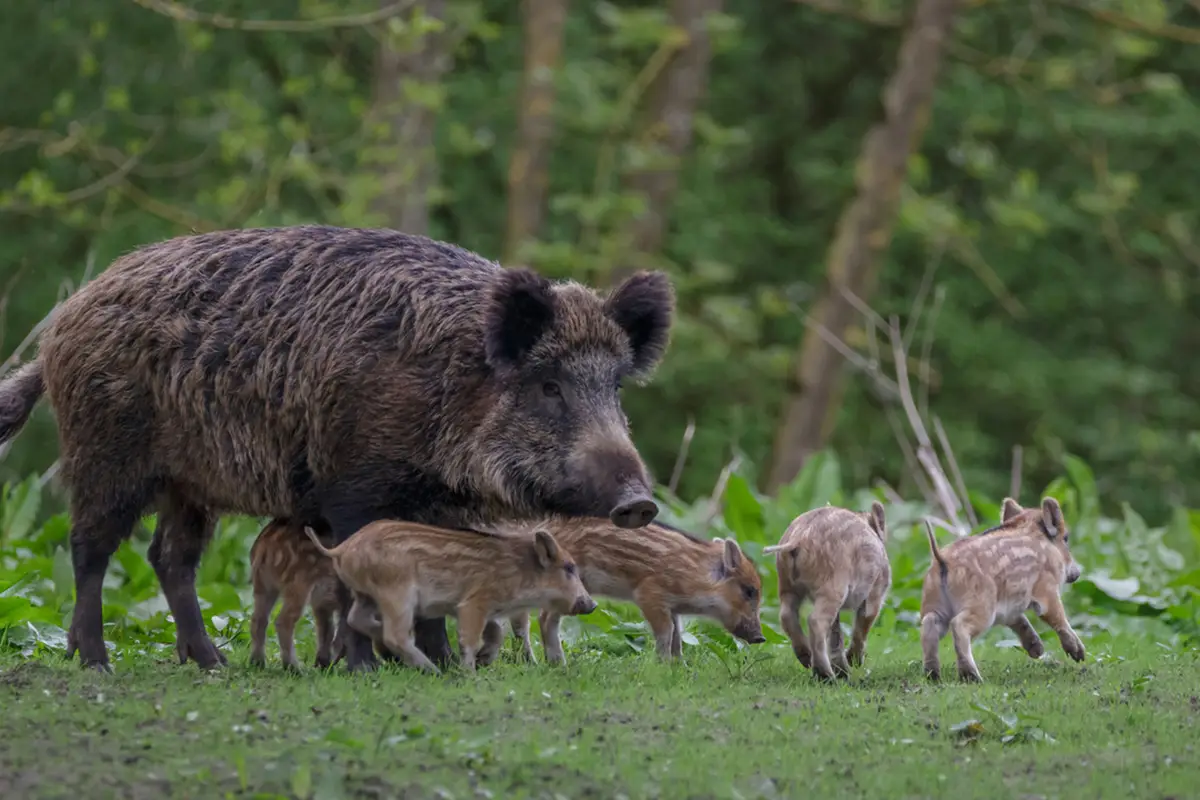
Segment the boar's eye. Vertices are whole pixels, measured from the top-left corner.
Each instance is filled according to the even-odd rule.
[[[552,398],[560,398],[562,394],[561,388],[557,382],[552,381],[548,381],[543,384],[542,389],[545,396]]]
[[[742,591],[744,595],[747,600],[754,600],[757,595],[757,590],[754,586],[744,585],[742,587]]]
[[[577,573],[576,564],[568,562],[564,566],[564,572],[569,576],[573,577]]]

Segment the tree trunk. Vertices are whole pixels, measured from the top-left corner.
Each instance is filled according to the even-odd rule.
[[[548,180],[547,174],[550,146],[554,130],[555,73],[561,61],[568,2],[564,0],[522,0],[524,27],[524,71],[516,140],[510,160],[507,179],[508,200],[504,260],[508,262],[515,260],[522,245],[537,236],[544,212]]]
[[[686,33],[686,42],[671,58],[652,83],[641,145],[650,147],[653,153],[651,167],[627,175],[625,182],[627,189],[642,194],[645,204],[644,213],[633,222],[630,243],[636,256],[651,256],[660,251],[665,240],[670,207],[678,186],[678,169],[691,144],[694,116],[706,90],[712,53],[711,41],[706,28],[706,16],[721,11],[723,0],[671,0],[669,10],[674,25]]]
[[[439,104],[431,98],[429,87],[438,86],[451,65],[450,36],[445,28],[421,35],[408,34],[410,41],[400,45],[388,38],[381,45],[376,66],[374,93],[370,118],[383,139],[377,138],[373,156],[366,159],[380,174],[382,184],[370,204],[370,211],[382,216],[387,226],[410,233],[427,235],[429,231],[429,194],[438,182],[438,166],[433,142]],[[425,0],[415,6],[423,15],[447,23],[446,0]],[[385,7],[395,0],[380,0]]]
[[[770,493],[793,480],[811,454],[821,450],[832,430],[842,392],[843,359],[815,329],[820,326],[841,341],[855,318],[855,310],[843,293],[844,289],[869,303],[882,257],[890,242],[902,186],[906,178],[907,159],[919,146],[928,119],[945,39],[951,34],[959,4],[958,0],[920,0],[913,21],[900,48],[897,68],[883,93],[885,118],[866,135],[856,169],[857,195],[840,218],[835,239],[827,255],[826,288],[809,317],[816,324],[806,328],[792,378],[793,386],[775,441],[773,462],[764,488]]]

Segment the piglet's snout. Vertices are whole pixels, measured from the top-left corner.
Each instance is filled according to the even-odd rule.
[[[585,615],[590,613],[596,609],[598,604],[593,599],[590,595],[585,594],[576,598],[571,608],[571,615]]]

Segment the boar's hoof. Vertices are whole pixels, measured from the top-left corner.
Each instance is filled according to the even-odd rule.
[[[619,528],[634,529],[643,527],[654,520],[658,512],[658,507],[651,499],[644,497],[625,502],[615,507],[610,513],[610,521]]]
[[[205,634],[193,640],[181,639],[177,640],[177,652],[180,664],[185,664],[189,658],[195,661],[198,667],[204,670],[220,669],[228,664],[227,658],[211,641]]]
[[[265,668],[265,656],[260,654],[251,654],[248,660],[249,666],[256,668]]]
[[[334,659],[327,657],[317,656],[314,661],[314,667],[322,670],[327,669],[332,665]]]
[[[963,682],[970,683],[982,683],[983,679],[978,671],[966,670],[960,670],[960,678]]]
[[[925,675],[928,680],[935,683],[940,682],[941,678],[939,668],[925,668]]]
[[[106,661],[97,661],[81,660],[80,665],[81,669],[89,669],[104,674],[113,674],[113,667]]]

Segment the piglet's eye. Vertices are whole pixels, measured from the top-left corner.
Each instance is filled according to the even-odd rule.
[[[548,381],[543,384],[542,389],[545,396],[552,398],[557,398],[562,396],[561,388],[558,383],[552,381]]]
[[[569,576],[574,576],[576,573],[576,567],[573,563],[569,563],[564,565],[564,569],[565,573]]]
[[[757,591],[754,587],[750,586],[743,586],[743,593],[748,600],[752,600],[756,597]]]

